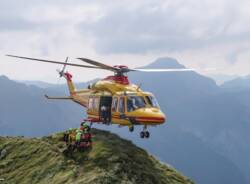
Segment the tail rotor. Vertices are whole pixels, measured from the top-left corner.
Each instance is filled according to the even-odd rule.
[[[61,78],[64,74],[67,64],[68,60],[68,56],[65,61],[65,65],[64,63],[62,70],[57,69],[58,74],[59,72],[59,77]]]

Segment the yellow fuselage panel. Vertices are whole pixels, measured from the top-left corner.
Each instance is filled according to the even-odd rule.
[[[93,92],[92,90],[81,90],[77,91],[72,94],[71,95],[71,96],[75,102],[76,102],[82,105],[87,108],[88,107],[88,103],[89,97]]]
[[[77,91],[70,95],[74,101],[78,103],[87,108],[88,118],[93,119],[97,121],[100,120],[100,114],[99,110],[100,96],[110,96],[123,97],[127,99],[126,95],[146,96],[153,95],[150,93],[142,91],[139,87],[133,84],[126,85],[117,83],[113,81],[101,80],[92,85],[91,89],[86,89]],[[132,124],[130,118],[134,118],[137,124],[148,125],[155,125],[164,123],[165,117],[161,110],[158,108],[152,108],[148,103],[145,108],[141,108],[131,112],[127,112],[127,105],[125,105],[125,112],[121,113],[116,111],[111,113],[111,120],[113,124],[117,124],[127,126],[131,126]],[[89,100],[91,96],[92,100],[97,100],[96,107],[91,109],[90,110],[89,104]],[[121,118],[121,115],[124,115],[128,118]]]
[[[117,83],[113,81],[110,81],[102,80],[97,82],[92,86],[93,91],[94,90],[101,91],[108,91],[114,95],[115,94],[119,92],[141,92],[141,89],[137,86],[133,84],[126,85]]]

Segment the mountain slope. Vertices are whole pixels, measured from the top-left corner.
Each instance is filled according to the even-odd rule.
[[[249,130],[250,132],[250,124],[249,122],[250,110],[233,95],[225,94],[223,89],[219,87],[210,79],[194,72],[184,72],[182,73],[151,73],[149,76],[142,73],[134,73],[130,76],[130,80],[136,83],[142,83],[143,90],[152,91],[160,102],[162,110],[166,113],[168,121],[162,126],[152,133],[151,145],[157,145],[159,141],[166,140],[172,140],[174,145],[180,148],[180,153],[192,152],[192,148],[196,150],[200,149],[200,145],[193,142],[192,147],[182,146],[192,144],[186,142],[191,139],[183,139],[184,142],[176,142],[176,134],[172,134],[172,129],[178,131],[180,136],[185,135],[183,132],[190,134],[201,140],[206,148],[208,148],[226,159],[218,159],[223,162],[218,162],[215,160],[206,160],[206,158],[211,158],[212,153],[200,155],[203,159],[204,165],[213,163],[212,167],[205,167],[207,177],[202,178],[197,174],[200,168],[193,165],[193,171],[185,169],[189,167],[190,163],[182,161],[187,159],[191,162],[196,160],[196,156],[191,154],[190,155],[182,154],[176,155],[174,151],[170,150],[172,158],[165,156],[163,151],[168,152],[170,144],[164,143],[168,147],[161,149],[161,153],[157,154],[162,158],[166,158],[170,160],[175,160],[175,166],[195,181],[202,183],[208,183],[212,177],[220,183],[219,178],[227,178],[232,183],[238,183],[240,178],[243,180],[239,183],[246,183],[245,179],[247,176],[250,183],[249,173],[249,157],[244,156],[250,153],[250,149],[246,142],[250,141]],[[160,62],[156,60],[153,64],[160,68],[168,68],[173,66],[173,61],[163,57]],[[230,161],[233,166],[228,163],[225,165],[225,160]],[[154,134],[162,136],[154,138]],[[177,60],[175,66],[179,66]],[[140,146],[143,144],[138,141]],[[217,172],[217,169],[221,171],[220,173]],[[224,168],[227,165],[228,170]],[[218,177],[217,173],[220,174],[220,177]],[[144,146],[149,148],[149,145]]]
[[[63,96],[63,92],[59,92],[51,90],[47,90],[39,88],[35,86],[30,86],[20,83],[9,80],[8,77],[0,76],[0,84],[1,88],[0,93],[0,135],[14,135],[37,136],[47,135],[56,131],[63,130],[73,125],[78,126],[83,111],[81,107],[74,103],[69,101],[53,101],[47,100],[44,96],[45,93],[49,94]]]
[[[239,77],[226,82],[221,85],[222,88],[229,90],[238,91],[243,90],[250,89],[250,75],[243,77]]]
[[[64,143],[59,141],[62,135],[63,134],[56,134],[52,136],[40,138],[4,137],[0,137],[0,150],[6,150],[6,154],[0,160],[0,175],[6,183],[97,183],[104,183],[142,183],[147,184],[156,183],[187,184],[191,184],[192,182],[169,166],[162,164],[142,149],[137,147],[130,142],[122,139],[115,135],[108,132],[97,130],[93,130],[95,137],[95,143],[92,149],[83,153],[76,153],[71,157],[67,157],[62,153],[65,148]]]

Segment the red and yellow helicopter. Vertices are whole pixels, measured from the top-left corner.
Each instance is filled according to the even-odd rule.
[[[134,132],[134,125],[142,125],[143,129],[140,133],[140,138],[150,138],[150,133],[146,130],[150,126],[162,125],[166,120],[166,117],[160,108],[156,99],[152,93],[143,91],[139,86],[130,83],[127,76],[127,72],[165,72],[188,71],[193,71],[193,69],[131,69],[126,66],[121,65],[111,66],[86,58],[76,58],[90,65],[85,65],[70,63],[68,63],[68,58],[63,62],[33,58],[11,55],[6,56],[43,62],[63,65],[63,69],[59,71],[60,77],[64,77],[67,81],[70,95],[67,97],[50,97],[45,95],[47,99],[67,100],[71,100],[86,108],[87,114],[87,120],[92,123],[117,124],[121,126],[129,126],[129,131]],[[87,89],[83,89],[79,90],[75,89],[74,83],[72,81],[72,76],[69,72],[65,72],[66,66],[72,66],[86,68],[107,70],[113,72],[114,74],[96,82],[94,84],[90,84]]]

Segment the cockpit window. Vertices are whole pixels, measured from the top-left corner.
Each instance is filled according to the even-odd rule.
[[[159,107],[159,105],[155,97],[151,96],[146,96],[146,98],[149,104],[153,107]]]
[[[127,111],[130,112],[140,108],[144,108],[146,105],[144,98],[141,96],[128,96],[127,99]]]

